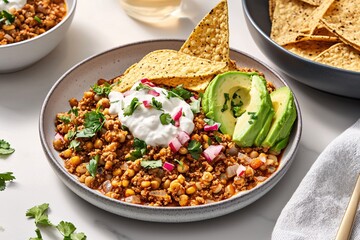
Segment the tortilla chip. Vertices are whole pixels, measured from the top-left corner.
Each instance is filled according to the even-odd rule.
[[[333,37],[337,37],[337,36],[327,29],[325,25],[321,23],[319,23],[317,27],[315,29],[313,33],[313,35],[328,36]]]
[[[332,42],[339,42],[339,38],[336,36],[329,36],[315,35],[311,35],[301,34],[297,36],[294,42],[308,41],[310,40],[315,41]]]
[[[176,80],[177,85],[181,84],[189,90],[200,91],[204,90],[214,75],[228,69],[228,64],[225,62],[216,62],[192,56],[173,50],[156,50],[147,55],[135,65],[131,66],[120,79],[122,81],[113,89],[122,92],[131,88],[134,83],[144,78],[158,82],[162,79],[167,79],[166,81],[162,81],[162,84],[170,86],[174,86]],[[181,79],[185,82],[178,83],[178,79]]]
[[[330,47],[336,43],[331,42],[315,41],[301,41],[303,42],[292,43],[285,45],[284,48],[302,57],[309,59],[313,59],[316,57],[321,53],[326,50]]]
[[[276,1],[277,0],[269,0],[269,13],[270,21],[274,20],[273,19],[273,14],[275,9]]]
[[[360,71],[360,52],[349,46],[343,43],[339,43],[334,45],[313,59],[318,62],[336,67],[354,71]]]
[[[320,20],[324,15],[334,1],[335,0],[323,0],[321,4],[315,9],[307,19],[307,21],[303,24],[302,28],[310,34],[313,34],[314,31],[319,24]]]
[[[314,6],[317,6],[321,5],[324,0],[301,0],[301,1]]]
[[[329,30],[339,37],[342,41],[350,45],[356,49],[360,51],[360,27],[359,18],[360,20],[359,1],[357,0],[336,0],[329,9],[326,13],[321,20]]]
[[[303,34],[303,29],[302,27],[304,23],[316,8],[316,7],[300,1],[296,0],[276,0],[275,10],[274,11],[271,32],[270,37],[276,42],[281,45],[286,45],[284,44],[295,42],[298,35]]]
[[[221,62],[229,62],[229,38],[228,15],[228,8],[226,0],[222,0],[216,7],[211,10],[209,14],[204,17],[193,31],[189,37],[185,42],[181,48],[180,52],[184,53],[201,58]]]

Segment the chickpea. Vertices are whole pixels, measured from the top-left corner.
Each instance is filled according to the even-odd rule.
[[[85,179],[85,184],[87,187],[91,187],[94,181],[94,178],[91,176],[87,176]]]
[[[72,157],[71,157],[69,161],[71,165],[76,166],[78,166],[81,162],[81,160],[79,156],[74,156]]]
[[[78,106],[78,100],[75,98],[71,98],[69,101],[69,103],[71,107],[72,108]]]
[[[105,98],[103,98],[98,101],[96,106],[99,107],[100,107],[100,106],[104,108],[108,108],[110,107],[110,103],[109,99]]]
[[[197,190],[198,189],[194,186],[191,186],[186,189],[186,194],[190,195],[195,193]]]
[[[60,153],[60,156],[65,159],[70,158],[72,154],[72,150],[71,149],[67,149]]]
[[[86,99],[93,99],[93,98],[95,94],[93,92],[87,91],[88,92],[84,92],[83,97]]]
[[[224,195],[227,197],[230,197],[234,195],[235,193],[235,189],[233,185],[231,184],[230,184],[225,187],[225,191]]]
[[[130,182],[129,180],[122,180],[122,182],[121,182],[123,187],[128,187]]]
[[[213,179],[213,175],[212,174],[208,172],[204,172],[202,178],[201,177],[202,181],[208,182],[211,182]]]
[[[188,165],[184,163],[182,165],[178,164],[177,167],[177,171],[180,173],[185,173],[189,171],[189,165]]]
[[[185,155],[189,152],[188,151],[187,148],[183,147],[180,147],[179,152],[180,154]]]
[[[151,182],[149,181],[142,181],[141,183],[141,187],[146,188],[150,186],[151,186]]]
[[[135,195],[135,194],[134,190],[130,189],[126,189],[125,194],[126,197]]]
[[[154,189],[158,189],[160,186],[160,182],[155,180],[151,181],[150,185],[151,183],[151,188]]]
[[[179,200],[179,205],[182,206],[186,206],[188,202],[189,198],[187,195],[183,194],[184,195],[180,195]]]
[[[119,132],[121,133],[118,133],[119,141],[121,143],[125,142],[126,138],[126,136],[123,132]]]
[[[113,173],[113,176],[120,176],[122,173],[122,169],[121,168],[117,168],[113,171],[112,175]]]
[[[253,159],[250,163],[250,165],[253,169],[257,169],[258,168],[264,164],[259,158],[257,158]]]
[[[250,151],[249,157],[252,158],[257,158],[259,155],[260,154],[256,151],[252,151],[251,153]]]
[[[87,172],[86,165],[87,164],[83,163],[79,165],[76,167],[76,172],[80,174],[83,174]]]
[[[180,184],[183,184],[185,181],[185,177],[184,176],[180,174],[177,179]]]
[[[164,181],[166,182],[163,183],[163,188],[166,189],[170,187],[170,183],[172,182],[168,179]]]
[[[127,169],[124,174],[127,176],[131,178],[132,177],[135,175],[135,171],[132,169]]]
[[[53,147],[58,151],[60,151],[64,149],[65,145],[62,139],[55,139],[53,142]]]
[[[89,151],[91,151],[93,148],[93,143],[90,141],[89,141],[85,143],[84,148]]]
[[[98,149],[102,148],[103,144],[103,141],[100,139],[96,139],[93,146],[97,149]]]
[[[105,164],[104,168],[107,170],[110,170],[112,168],[113,164],[114,163],[110,161],[106,161]]]
[[[213,191],[214,194],[220,193],[219,192],[222,190],[223,186],[222,184],[218,184],[216,185],[215,185],[209,188]]]

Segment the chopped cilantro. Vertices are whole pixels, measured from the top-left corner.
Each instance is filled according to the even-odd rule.
[[[59,120],[64,123],[67,124],[71,122],[71,120],[70,116],[68,116],[62,115],[58,117]]]
[[[133,98],[131,102],[128,106],[124,108],[124,116],[129,116],[133,114],[133,113],[136,109],[141,103],[139,102],[138,98],[134,97],[136,98]]]
[[[160,160],[142,160],[141,162],[141,166],[144,168],[149,169],[158,168],[162,167],[162,161]]]
[[[129,131],[128,127],[126,125],[122,124],[121,127],[121,129],[125,131]]]
[[[74,140],[71,141],[69,145],[69,148],[71,148],[75,150],[76,151],[80,149],[80,142],[74,139]]]
[[[3,11],[0,11],[0,23],[4,21],[5,21],[6,26],[7,25],[11,25],[15,20],[15,16],[5,10],[1,10]]]
[[[227,102],[230,100],[229,95],[228,93],[224,93],[224,95],[225,101],[221,110],[221,112],[223,112],[227,110],[229,108]]]
[[[209,119],[205,118],[204,120],[207,124],[208,125],[214,125],[216,123],[213,119]]]
[[[223,142],[222,141],[222,138],[219,136],[216,135],[214,136],[216,141],[219,143]]]
[[[151,106],[156,109],[158,110],[162,110],[162,103],[156,100],[155,97],[152,97]]]
[[[0,173],[0,191],[1,191],[5,190],[6,186],[6,182],[9,181],[11,181],[15,179],[15,177],[14,177],[12,172],[6,172],[4,173]]]
[[[34,16],[34,20],[37,21],[40,25],[42,22],[42,21],[38,16]]]
[[[140,158],[147,153],[147,146],[146,142],[137,138],[134,138],[134,142],[133,144],[134,150],[131,151],[130,154],[131,157],[128,158],[128,160],[135,160]]]
[[[135,89],[137,91],[144,90],[148,90],[152,89],[150,86],[140,83],[139,84]]]
[[[77,118],[79,109],[75,107],[71,109],[68,111],[68,114],[74,114]]]
[[[188,147],[188,151],[194,159],[199,159],[200,155],[202,152],[202,147],[201,143],[195,140],[191,140],[189,143]]]
[[[30,240],[43,240],[41,233],[39,228],[38,227],[35,231],[35,232],[37,236],[38,237],[33,238],[28,239]]]
[[[7,155],[11,154],[16,150],[12,148],[11,148],[10,144],[6,141],[2,139],[0,139],[0,155]]]
[[[199,113],[200,111],[200,106],[201,98],[197,99],[195,99],[189,104],[191,109],[193,113]]]
[[[97,95],[102,96],[108,96],[111,91],[113,86],[106,82],[105,83],[101,85],[95,84],[92,86],[91,87],[92,89]]]
[[[37,206],[35,206],[27,210],[26,215],[27,217],[31,218],[35,218],[35,223],[36,225],[53,226],[53,225],[48,218],[47,209],[48,211],[49,204],[45,203]]]
[[[91,137],[95,135],[102,127],[105,122],[105,117],[97,108],[97,110],[85,113],[85,117],[84,124],[85,128],[81,130],[77,131],[76,137],[84,138],[87,137]]]
[[[10,2],[7,0],[3,0],[4,3],[8,4]]]
[[[76,131],[71,130],[70,129],[66,135],[65,135],[68,140],[72,140],[76,135]]]
[[[182,85],[178,85],[177,87],[173,88],[169,91],[168,92],[168,96],[167,96],[168,98],[175,97],[179,97],[185,100],[189,99],[192,95],[193,94],[189,91],[185,89],[184,89]]]
[[[173,119],[169,113],[162,113],[159,118],[160,118],[160,121],[162,125],[167,125],[171,123],[172,124],[174,124],[175,123]]]
[[[92,177],[95,177],[96,176],[97,168],[99,160],[99,155],[96,155],[93,159],[92,157],[86,167]]]

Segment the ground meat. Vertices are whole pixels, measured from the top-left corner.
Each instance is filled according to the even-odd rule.
[[[99,191],[109,197],[122,201],[153,206],[191,206],[220,201],[231,197],[242,191],[251,189],[274,173],[279,165],[280,157],[270,153],[267,149],[257,148],[240,148],[231,141],[231,137],[218,131],[204,131],[205,121],[205,116],[203,112],[194,114],[194,121],[195,127],[190,136],[192,140],[199,142],[203,151],[211,145],[223,145],[222,151],[213,161],[208,162],[203,155],[195,156],[189,152],[188,143],[184,144],[175,154],[169,147],[158,147],[146,146],[142,157],[134,158],[134,145],[136,140],[126,128],[122,125],[117,116],[109,114],[109,101],[107,97],[96,94],[93,89],[89,89],[80,100],[70,99],[70,111],[57,114],[55,123],[57,135],[53,143],[55,149],[59,151],[65,167],[69,172],[77,176],[80,182],[91,188]],[[74,133],[85,129],[84,122],[85,115],[97,111],[103,115],[103,123],[94,136],[74,138]],[[173,170],[169,171],[160,167],[147,169],[141,166],[142,160],[159,160],[163,163],[168,162],[175,165]],[[242,175],[238,176],[233,172],[239,165],[243,165],[246,169]],[[106,82],[102,78],[97,84],[101,86],[109,86],[113,81]],[[268,85],[269,91],[273,89],[273,85]],[[96,165],[94,162],[97,156]]]
[[[20,10],[10,9],[9,12],[11,14],[15,17],[13,23],[6,23],[6,21],[0,22],[0,45],[4,45],[22,41],[32,38],[41,34],[47,31],[57,25],[65,16],[67,12],[66,4],[64,0],[28,0],[24,7]]]

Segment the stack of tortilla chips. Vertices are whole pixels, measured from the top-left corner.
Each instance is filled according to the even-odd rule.
[[[269,14],[272,22],[271,37],[274,41],[290,51],[301,56],[318,62],[336,67],[354,71],[360,71],[360,11],[358,7],[360,6],[360,0],[269,0]]]

